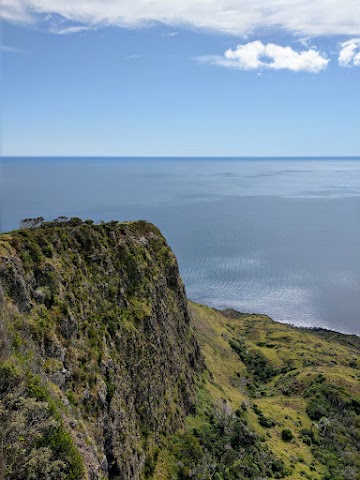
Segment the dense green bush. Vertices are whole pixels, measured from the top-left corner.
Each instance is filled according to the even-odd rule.
[[[8,359],[0,364],[0,395],[5,393],[16,385],[20,380],[22,376],[22,373],[19,367],[15,363],[14,359]]]
[[[70,435],[65,431],[61,418],[56,412],[54,406],[45,401],[38,400],[36,397],[48,396],[38,386],[33,391],[36,396],[23,396],[15,397],[11,394],[2,398],[3,411],[0,410],[0,422],[2,426],[0,437],[4,467],[4,478],[20,480],[79,480],[83,478],[84,470],[81,457],[76,448]]]
[[[265,416],[258,406],[255,404],[254,403],[253,408],[254,412],[257,414],[258,418],[259,424],[265,428],[272,428],[274,425],[275,427],[275,422],[271,419]]]
[[[238,354],[240,358],[247,367],[249,372],[253,377],[255,381],[262,382],[266,382],[278,374],[278,372],[268,361],[264,355],[259,352],[252,350],[248,350],[245,344],[241,340],[235,339],[231,339],[229,342],[234,351]]]
[[[304,442],[312,446],[312,452],[319,461],[327,467],[328,473],[324,478],[334,480],[358,480],[357,474],[360,470],[360,432],[359,401],[347,394],[340,388],[327,383],[324,375],[318,375],[304,394],[309,399],[306,411],[311,419],[316,422],[315,427],[317,431],[317,436],[311,430],[302,430],[301,433],[304,438]]]
[[[292,432],[288,429],[283,429],[281,433],[281,437],[283,441],[288,442],[289,442],[294,438]]]
[[[181,435],[176,436],[172,449],[178,463],[177,479],[187,479],[192,478],[200,480],[207,478],[227,480],[249,480],[261,478],[283,478],[287,473],[282,461],[275,458],[257,435],[248,428],[244,420],[233,414],[225,403],[221,408],[208,412],[202,420],[201,427]]]

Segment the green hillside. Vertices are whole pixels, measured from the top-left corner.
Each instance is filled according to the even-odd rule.
[[[145,222],[113,222],[97,225],[77,219],[61,220],[0,235],[0,480],[110,480],[171,479],[258,480],[270,478],[338,480],[358,480],[360,476],[360,338],[320,330],[308,331],[277,323],[265,316],[240,314],[232,309],[222,312],[187,301],[175,257],[157,228]]]
[[[188,418],[186,431],[204,443],[203,450],[206,456],[206,442],[197,432],[211,421],[212,407],[226,413],[230,417],[237,418],[257,434],[262,442],[284,466],[277,472],[271,472],[274,478],[347,480],[360,478],[360,339],[327,331],[313,332],[278,323],[263,315],[248,315],[229,310],[221,312],[192,302],[189,307],[196,329],[196,335],[206,362],[207,371],[199,381],[198,388],[199,407],[198,415]],[[261,462],[253,462],[253,470],[249,469],[241,476],[239,466],[229,473],[229,461],[221,451],[219,457],[223,472],[219,476],[201,473],[194,478],[263,478],[259,469]],[[241,457],[235,453],[233,465],[243,464]],[[229,449],[231,435],[227,440]]]

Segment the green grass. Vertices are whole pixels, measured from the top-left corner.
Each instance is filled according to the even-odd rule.
[[[48,222],[39,227],[0,235],[0,255],[3,292],[0,302],[0,415],[5,426],[2,432],[7,457],[12,459],[8,476],[14,479],[17,465],[27,464],[30,453],[36,455],[37,469],[30,472],[35,478],[51,464],[53,478],[84,478],[81,453],[90,451],[101,459],[101,449],[96,451],[96,440],[104,434],[98,422],[101,415],[133,414],[129,430],[114,432],[119,445],[116,453],[123,465],[142,455],[144,462],[143,479],[246,480],[260,478],[286,478],[290,480],[358,480],[360,476],[360,342],[358,338],[320,330],[311,331],[277,323],[266,316],[240,314],[232,309],[223,312],[189,302],[191,324],[188,323],[183,286],[178,274],[176,259],[156,227],[144,222],[113,222],[97,225],[73,219],[63,224]],[[194,335],[200,345],[205,367],[198,354]],[[65,385],[58,382],[63,373],[67,379]],[[76,425],[70,429],[70,421],[76,419]],[[36,415],[42,422],[31,422]]]
[[[201,305],[190,303],[191,314],[196,328],[196,335],[201,346],[207,367],[210,373],[205,387],[214,404],[225,398],[235,411],[244,403],[249,406],[244,414],[247,424],[262,437],[275,456],[283,461],[291,473],[286,478],[296,480],[303,478],[320,479],[342,479],[355,478],[347,475],[356,475],[360,472],[358,448],[359,420],[358,401],[360,397],[360,370],[352,359],[358,358],[358,350],[353,346],[317,334],[274,322],[268,316],[225,314]],[[319,435],[320,428],[314,422],[324,416],[328,416],[332,431],[338,443],[346,441],[350,462],[358,473],[346,473],[349,469],[344,460],[344,467],[335,468],[332,464],[342,465],[343,460],[342,453],[336,446]],[[302,431],[316,432],[319,444],[314,446]],[[343,416],[344,410],[354,424],[352,432]],[[284,443],[283,431],[291,431],[293,438]],[[273,427],[262,419],[270,419]]]

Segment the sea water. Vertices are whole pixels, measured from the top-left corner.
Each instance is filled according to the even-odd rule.
[[[325,327],[347,333],[360,334],[360,158],[280,158],[59,158],[3,158],[0,167],[0,231],[15,229],[22,218],[42,216],[49,220],[61,215],[95,219],[95,221],[145,219],[154,223],[159,227],[177,256],[189,299],[218,308],[232,307],[241,311],[266,313],[276,320],[297,325]]]

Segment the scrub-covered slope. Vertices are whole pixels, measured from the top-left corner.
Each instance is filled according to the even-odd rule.
[[[221,312],[196,304],[190,304],[190,312],[197,330],[197,337],[208,368],[209,374],[201,387],[202,396],[207,396],[212,404],[227,403],[227,409],[242,420],[257,433],[278,459],[283,461],[286,472],[285,477],[294,479],[359,480],[360,473],[360,338],[323,331],[308,331],[277,323],[266,316],[241,314],[232,310]],[[209,421],[206,415],[196,421],[202,423]],[[190,432],[193,427],[192,421],[187,422]],[[239,478],[235,475],[224,478]]]
[[[146,471],[149,475],[164,438],[178,429],[186,415],[195,409],[193,378],[202,365],[198,347],[192,331],[183,284],[179,276],[176,259],[157,228],[145,222],[94,225],[75,220],[44,224],[40,227],[21,230],[0,236],[0,338],[1,346],[0,369],[0,471],[5,479],[51,479],[106,478],[137,479]]]
[[[142,479],[255,480],[275,478],[326,480],[358,480],[360,476],[360,342],[358,338],[322,331],[308,332],[274,322],[266,316],[240,314],[232,310],[221,312],[187,301],[174,255],[156,227],[145,222],[110,223],[95,225],[89,221],[61,219],[55,222],[28,221],[28,228],[0,235],[0,480],[138,480]]]

